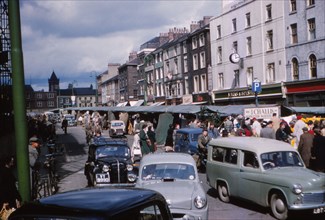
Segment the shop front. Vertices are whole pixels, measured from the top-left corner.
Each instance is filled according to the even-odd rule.
[[[213,91],[213,103],[216,105],[240,105],[255,104],[257,99],[259,104],[276,104],[280,105],[284,103],[283,87],[280,82],[276,84],[266,85],[262,85],[262,90],[255,97],[255,93],[249,87],[233,89],[218,91]]]

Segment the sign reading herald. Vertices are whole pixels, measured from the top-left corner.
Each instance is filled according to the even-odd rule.
[[[280,110],[279,106],[275,106],[273,107],[265,107],[249,108],[245,108],[244,111],[244,117],[247,118],[268,119],[269,119],[272,117],[273,113],[276,113],[278,117],[279,115],[280,117]]]

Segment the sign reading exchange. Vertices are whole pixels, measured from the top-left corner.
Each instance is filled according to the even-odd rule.
[[[278,117],[279,115],[280,117],[280,111],[279,106],[274,106],[276,107],[267,107],[249,108],[245,108],[244,111],[244,117],[247,118],[254,118],[254,117],[258,119],[269,119],[272,117],[273,113],[276,113]]]

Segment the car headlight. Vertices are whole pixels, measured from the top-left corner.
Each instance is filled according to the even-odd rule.
[[[102,168],[103,172],[108,172],[109,170],[109,166],[105,164],[105,166],[104,164]]]
[[[294,184],[292,189],[293,193],[297,194],[297,195],[301,194],[303,190],[301,185],[299,184]]]
[[[133,166],[130,164],[127,165],[127,170],[130,171],[134,170],[133,169]]]
[[[135,174],[129,174],[128,177],[128,181],[132,183],[136,181],[137,177]]]
[[[194,204],[196,208],[200,209],[204,207],[205,207],[206,203],[206,198],[200,196],[196,196],[194,200]]]

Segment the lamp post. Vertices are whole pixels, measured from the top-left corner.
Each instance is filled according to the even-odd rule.
[[[98,91],[97,76],[97,72],[96,71],[92,71],[90,76],[91,78],[94,74],[95,78],[95,106],[97,106],[98,102]]]

